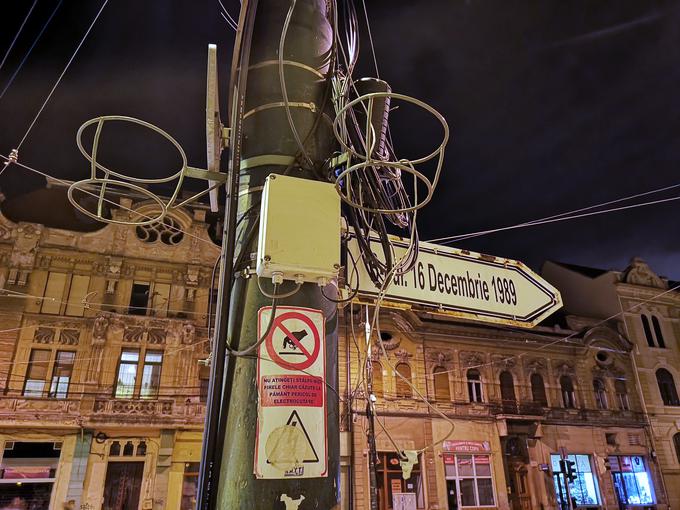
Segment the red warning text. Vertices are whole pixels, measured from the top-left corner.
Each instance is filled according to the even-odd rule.
[[[323,407],[323,380],[319,377],[303,375],[275,375],[261,377],[261,406],[269,407],[280,406]]]

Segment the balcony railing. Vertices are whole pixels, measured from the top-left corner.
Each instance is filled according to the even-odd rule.
[[[173,400],[126,399],[120,399],[111,398],[107,399],[95,399],[93,410],[94,415],[134,416],[155,417],[172,417],[174,404]]]

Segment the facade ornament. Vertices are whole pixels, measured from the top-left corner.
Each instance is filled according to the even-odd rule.
[[[401,342],[400,338],[396,336],[392,336],[388,339],[381,339],[374,342],[375,349],[380,350],[380,346],[379,341],[384,346],[385,350],[390,351],[398,348]]]
[[[397,327],[400,331],[406,333],[410,333],[414,331],[413,327],[401,314],[394,312],[390,312],[389,316],[391,320]]]
[[[634,257],[625,271],[623,278],[626,283],[637,285],[653,287],[663,289],[667,289],[667,282],[664,282],[659,276],[655,274],[644,260],[638,257]]]
[[[545,370],[547,364],[545,359],[541,358],[530,358],[526,363],[526,368],[530,371],[535,372],[539,372]]]
[[[195,341],[195,337],[196,329],[193,324],[189,322],[185,322],[182,328],[182,333],[181,335],[182,339],[182,343],[186,345],[191,344]]]
[[[554,367],[555,371],[561,374],[574,374],[575,370],[573,364],[570,363],[564,360],[558,360],[554,362]]]
[[[104,343],[106,339],[106,334],[109,324],[109,320],[105,316],[99,315],[94,321],[93,327],[92,342],[93,344],[98,343]]]
[[[450,353],[446,353],[442,351],[429,351],[427,355],[428,361],[432,362],[438,365],[445,365],[449,363],[452,359],[452,355]]]
[[[497,354],[492,356],[492,363],[497,367],[510,369],[515,367],[517,363],[517,357],[513,356],[499,355]]]
[[[396,350],[394,354],[397,359],[401,362],[408,362],[409,358],[410,358],[414,355],[402,348],[401,347],[400,349]]]
[[[186,273],[185,278],[185,284],[189,286],[194,286],[192,287],[198,286],[199,280],[200,268],[197,266],[189,266]]]
[[[461,364],[465,367],[469,367],[474,366],[481,365],[485,363],[485,355],[481,352],[476,352],[464,351],[460,353],[460,358]]]

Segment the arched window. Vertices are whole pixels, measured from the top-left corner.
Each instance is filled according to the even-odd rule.
[[[501,394],[501,399],[505,402],[515,402],[516,398],[514,388],[514,380],[512,374],[508,371],[504,371],[500,373],[499,379]]]
[[[566,375],[560,376],[560,386],[562,397],[563,406],[566,408],[576,408],[574,388],[572,378]]]
[[[663,400],[664,405],[671,406],[676,406],[680,405],[677,391],[673,377],[668,370],[661,368],[656,373],[657,382],[662,400]]]
[[[655,347],[653,335],[650,326],[649,320],[646,315],[642,314],[641,319],[645,336],[649,347]]]
[[[628,396],[626,383],[624,379],[616,379],[614,382],[614,386],[617,400],[618,404],[620,410],[629,410],[630,406]]]
[[[433,369],[434,390],[435,396],[435,401],[450,401],[451,399],[449,381],[448,373],[444,367],[438,366]]]
[[[475,369],[469,369],[467,372],[467,381],[469,400],[471,402],[483,402],[482,390],[482,386],[480,372]]]
[[[680,433],[676,433],[673,437],[673,441],[678,462],[680,463]]]
[[[398,363],[395,368],[397,373],[396,382],[396,396],[401,397],[412,398],[412,389],[409,383],[411,382],[411,369],[409,365],[405,363]]]
[[[652,316],[652,323],[658,347],[665,348],[665,342],[663,336],[658,318],[656,316]]]
[[[593,379],[593,389],[595,396],[595,401],[597,409],[603,409],[603,410],[608,408],[608,404],[606,392],[606,388],[604,382],[600,379]]]
[[[530,380],[531,385],[532,397],[533,402],[543,407],[547,407],[548,406],[545,388],[544,381],[541,375],[537,373],[533,373]]]
[[[372,366],[372,388],[374,395],[383,397],[384,388],[383,383],[383,370],[381,364],[373,361]]]

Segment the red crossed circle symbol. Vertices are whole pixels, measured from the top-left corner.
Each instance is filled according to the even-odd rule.
[[[315,324],[308,316],[298,312],[286,312],[276,317],[266,341],[267,352],[272,360],[282,367],[291,370],[303,370],[311,366],[316,360],[320,350],[321,340]],[[305,359],[300,362],[291,362],[286,360],[281,357],[274,347],[273,342],[274,334],[280,331],[300,350]],[[298,320],[304,323],[312,333],[314,345],[311,353],[291,332],[284,322],[288,320]]]

